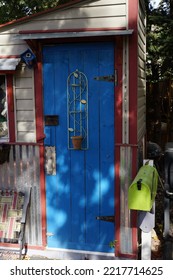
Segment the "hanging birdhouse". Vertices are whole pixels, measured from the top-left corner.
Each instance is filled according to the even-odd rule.
[[[29,69],[30,68],[31,68],[35,65],[36,61],[36,57],[34,53],[29,49],[28,49],[23,53],[21,55],[21,59],[25,62]]]

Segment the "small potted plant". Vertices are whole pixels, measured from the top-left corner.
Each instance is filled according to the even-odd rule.
[[[71,137],[72,141],[73,147],[75,150],[80,150],[82,147],[82,143],[83,137],[80,135],[76,135]]]

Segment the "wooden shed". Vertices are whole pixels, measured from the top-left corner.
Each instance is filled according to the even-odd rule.
[[[145,61],[146,49],[145,26],[145,9],[143,0],[75,0],[68,3],[46,11],[1,25],[0,34],[0,151],[8,147],[9,154],[1,160],[0,169],[0,182],[1,188],[21,189],[25,187],[32,187],[32,191],[29,218],[27,224],[27,240],[30,250],[36,249],[44,252],[53,251],[58,258],[100,259],[138,259],[138,230],[136,224],[136,212],[128,210],[127,201],[128,188],[142,162],[145,152],[146,113],[145,108]],[[73,146],[72,139],[78,136],[83,140],[80,147]],[[115,241],[116,247],[112,248],[109,244]]]

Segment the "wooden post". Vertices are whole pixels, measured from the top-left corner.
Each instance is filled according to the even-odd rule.
[[[151,258],[151,245],[152,237],[151,235],[153,227],[154,229],[155,223],[155,201],[152,208],[150,211],[151,212],[143,211],[139,211],[138,216],[138,225],[141,230],[141,260],[150,260]],[[144,164],[146,164],[146,161],[149,165],[153,166],[153,160],[144,160]]]

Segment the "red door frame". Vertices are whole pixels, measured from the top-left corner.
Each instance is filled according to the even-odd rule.
[[[116,229],[115,233],[116,239],[121,239],[120,232],[120,147],[116,147],[116,143],[122,143],[122,81],[123,69],[122,65],[123,59],[123,36],[116,36],[108,39],[116,41],[115,60],[115,67],[118,73],[118,80],[117,85],[115,88],[115,129],[117,132],[115,136],[115,174],[116,178],[115,183],[116,186],[115,191],[115,208],[116,216],[115,220],[116,224]],[[46,238],[46,201],[44,165],[44,148],[43,144],[44,136],[43,104],[42,79],[42,59],[40,55],[37,61],[37,65],[34,76],[35,80],[35,93],[36,115],[36,139],[40,144],[40,174],[41,196],[42,218],[42,236],[43,246],[45,247],[47,243]],[[137,254],[137,230],[135,224],[132,226],[133,244],[133,254],[129,255],[130,254],[125,255],[121,253],[121,249],[117,245],[115,254],[120,257],[136,258]],[[72,41],[76,42],[95,41],[99,41],[104,39],[102,38],[77,38]],[[134,62],[134,55],[136,58],[135,50],[132,50],[135,44],[131,45],[129,51],[132,52],[133,57],[131,57],[129,63]],[[137,91],[135,87],[135,83],[131,82],[129,86],[129,93],[133,89]],[[56,43],[71,42],[71,39],[65,39],[62,41],[61,39],[55,41]],[[41,53],[42,45],[49,42],[45,41],[38,45],[39,50],[39,54]],[[137,152],[133,151],[133,162],[137,161],[136,160]],[[132,81],[136,81],[135,73],[133,73]],[[130,132],[132,127],[136,125],[135,123],[130,124]],[[133,134],[131,131],[130,135],[130,139],[132,138]],[[132,100],[136,102],[135,98],[136,93]],[[133,173],[136,172],[135,168],[133,168]],[[134,218],[136,221],[136,217],[134,214]],[[53,41],[50,39],[49,43]],[[37,51],[38,54],[38,48]]]

